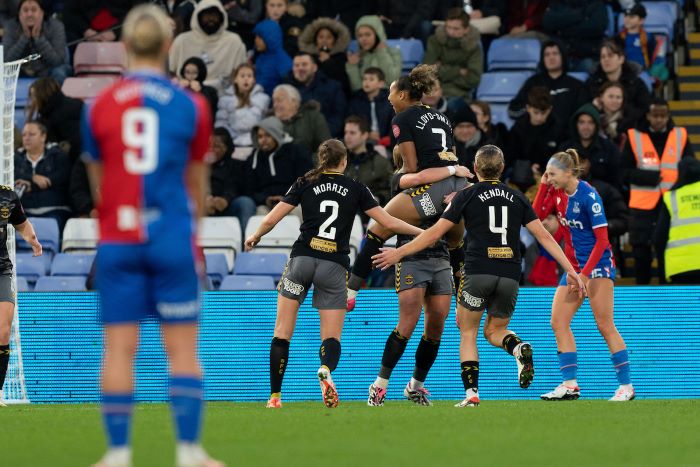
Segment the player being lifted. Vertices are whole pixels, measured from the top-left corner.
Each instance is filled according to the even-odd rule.
[[[332,139],[322,143],[318,149],[319,166],[296,181],[285,196],[263,220],[257,231],[245,241],[246,250],[251,250],[285,216],[300,204],[303,218],[298,239],[293,246],[291,254],[278,287],[277,317],[270,352],[270,373],[271,393],[267,408],[281,408],[281,390],[284,373],[288,362],[289,348],[299,309],[311,286],[314,286],[313,306],[319,310],[321,340],[320,355],[321,365],[317,373],[325,405],[330,408],[338,406],[339,399],[331,374],[337,366],[341,352],[340,339],[346,312],[346,284],[349,265],[349,240],[356,212],[361,210],[374,220],[392,231],[413,235],[420,234],[422,230],[393,217],[380,207],[369,189],[363,184],[343,175],[347,162],[347,151],[342,142]]]
[[[196,270],[201,266],[201,256],[193,247],[194,221],[201,216],[208,177],[204,157],[208,149],[212,123],[207,103],[197,95],[188,93],[171,84],[163,72],[172,36],[166,14],[156,6],[146,5],[132,8],[124,23],[123,38],[128,54],[130,71],[122,81],[104,91],[84,114],[82,132],[84,154],[98,207],[100,232],[97,260],[97,281],[100,291],[105,344],[102,378],[102,411],[109,444],[108,451],[97,465],[107,467],[132,465],[129,435],[134,401],[133,366],[138,340],[140,320],[152,314],[160,320],[170,371],[169,391],[177,438],[176,466],[214,467],[224,465],[210,458],[199,444],[203,412],[202,375],[197,355],[199,304],[199,278]],[[196,211],[194,220],[191,205]]]
[[[12,278],[13,267],[7,248],[7,228],[11,224],[30,245],[34,256],[42,256],[42,247],[36,236],[32,225],[26,216],[20,200],[15,192],[11,187],[0,185],[0,407],[6,406],[2,401],[2,390],[10,357],[10,344],[11,330],[14,313],[16,296]]]
[[[390,87],[389,100],[396,113],[392,123],[392,129],[403,159],[403,173],[414,173],[428,168],[447,167],[452,176],[440,181],[409,189],[394,196],[385,207],[388,213],[413,225],[420,225],[428,219],[437,218],[445,209],[444,196],[466,187],[466,178],[455,176],[457,160],[451,124],[445,115],[422,104],[421,99],[424,94],[431,94],[437,82],[436,66],[418,65],[407,75],[393,82]],[[385,240],[395,233],[375,224],[369,226],[365,242],[354,263],[348,285],[348,310],[354,309],[357,292],[370,273],[372,265],[372,256],[377,253]],[[451,230],[447,238],[452,265],[461,264],[464,255],[462,245],[464,230],[461,222]]]
[[[606,342],[611,353],[611,359],[617,375],[619,387],[610,401],[628,401],[634,399],[635,393],[630,380],[629,360],[625,342],[617,330],[613,319],[615,266],[607,231],[607,222],[602,201],[597,191],[586,182],[578,180],[579,160],[576,150],[571,149],[553,155],[542,178],[534,204],[537,214],[542,218],[555,211],[564,235],[566,253],[587,286],[590,305],[600,332]],[[577,357],[576,344],[570,325],[574,315],[584,299],[566,294],[564,277],[553,298],[551,324],[556,338],[558,354],[563,383],[550,392],[540,396],[545,400],[559,400],[578,399],[580,392],[576,379],[577,367]]]
[[[404,389],[404,397],[419,405],[431,405],[428,392],[423,385],[437,356],[446,319],[449,314],[454,286],[446,241],[441,239],[435,245],[415,254],[406,257],[396,265],[395,284],[399,300],[399,321],[387,339],[384,350],[379,374],[369,389],[368,406],[383,406],[391,373],[402,356],[419,320],[423,306],[425,310],[424,331],[415,354],[415,365],[413,376]],[[402,159],[397,146],[394,147],[394,163],[399,170],[393,175],[391,185],[392,193],[427,183],[437,182],[452,176],[452,166],[425,169],[417,173],[405,174],[401,172]],[[467,177],[472,175],[465,166],[455,166],[457,177]],[[399,235],[397,244],[401,245],[410,241],[410,237]],[[426,222],[423,227],[430,227],[435,222]]]
[[[518,368],[518,379],[521,387],[527,388],[533,380],[534,374],[532,347],[507,328],[517,301],[521,271],[520,240],[520,227],[524,225],[567,272],[567,279],[572,289],[577,288],[580,296],[584,293],[584,285],[561,249],[542,225],[524,195],[499,181],[504,167],[503,153],[497,146],[485,145],[476,152],[474,167],[479,182],[457,193],[440,220],[411,242],[397,249],[385,249],[373,258],[375,266],[384,269],[431,245],[463,219],[469,235],[466,250],[466,257],[458,294],[457,316],[460,327],[460,346],[461,374],[467,397],[457,407],[475,406],[479,404],[478,386],[479,366],[476,339],[483,312],[488,311],[484,328],[484,335],[492,345],[502,348],[515,357]]]

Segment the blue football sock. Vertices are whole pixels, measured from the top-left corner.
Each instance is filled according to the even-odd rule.
[[[626,349],[617,352],[611,355],[611,359],[616,372],[616,375],[620,385],[625,385],[630,384],[630,374],[628,354]]]
[[[132,393],[103,393],[102,398],[102,413],[109,444],[110,448],[118,448],[127,447],[129,440],[129,433],[134,402]]]
[[[558,356],[560,364],[560,370],[564,381],[576,379],[577,369],[577,352],[562,352],[558,353]]]
[[[171,407],[175,421],[178,442],[197,443],[199,439],[201,426],[203,408],[202,397],[202,381],[200,377],[190,376],[172,376],[170,382],[170,387]]]

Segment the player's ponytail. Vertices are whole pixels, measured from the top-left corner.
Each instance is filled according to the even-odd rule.
[[[412,69],[408,75],[400,77],[396,82],[397,90],[402,91],[407,91],[411,100],[417,101],[421,100],[424,94],[431,95],[438,81],[437,68],[435,65],[431,65],[421,64]]]
[[[572,174],[577,177],[580,175],[581,171],[579,155],[575,149],[569,148],[564,151],[555,153],[550,159],[548,164],[554,164],[558,168],[562,170],[571,170]]]
[[[396,173],[397,172],[401,170],[403,166],[403,159],[400,151],[399,144],[395,145],[392,151],[392,157],[395,168]]]
[[[319,163],[317,167],[307,172],[303,177],[308,182],[313,182],[324,172],[339,167],[343,161],[347,158],[347,150],[344,144],[340,141],[336,139],[329,139],[320,144],[318,150],[317,155]]]
[[[154,5],[145,4],[133,8],[128,14],[124,22],[122,36],[128,51],[135,56],[143,58],[160,59],[162,54],[167,52],[166,44],[169,44],[172,39],[173,33],[167,16],[161,8]]]
[[[503,172],[505,165],[504,156],[502,151],[499,147],[489,144],[483,146],[476,152],[475,159],[475,170],[480,178],[484,180],[498,180]]]

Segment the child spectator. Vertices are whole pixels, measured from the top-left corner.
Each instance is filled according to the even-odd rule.
[[[215,126],[224,128],[228,130],[236,147],[252,147],[251,129],[260,121],[270,105],[270,96],[266,94],[260,85],[256,84],[254,66],[247,64],[242,64],[232,74],[232,85],[227,88],[219,100],[218,109],[216,113]]]
[[[218,106],[218,96],[215,88],[204,84],[207,78],[208,71],[206,65],[202,59],[198,57],[189,57],[183,64],[179,72],[179,77],[178,82],[180,86],[193,92],[201,94],[208,102],[213,118]]]
[[[633,6],[625,10],[623,18],[624,27],[618,35],[624,43],[625,56],[627,61],[636,63],[640,65],[642,69],[648,71],[650,75],[660,81],[664,81],[668,79],[669,73],[664,64],[664,57],[660,50],[662,43],[657,43],[654,34],[648,34],[644,28],[644,24],[647,12],[644,6],[640,3],[635,3]]]
[[[384,27],[379,17],[374,15],[360,17],[355,28],[355,35],[359,48],[359,52],[348,53],[346,69],[350,82],[351,91],[356,91],[362,88],[362,74],[367,68],[374,67],[381,69],[385,75],[386,83],[391,83],[400,77],[402,68],[402,58],[398,49],[387,46]]]
[[[253,31],[255,35],[255,50],[256,80],[263,88],[266,94],[271,95],[275,87],[285,79],[292,67],[292,60],[282,46],[282,32],[278,23],[269,19],[261,22],[256,25]],[[273,1],[282,1],[280,0],[270,0]]]
[[[369,140],[387,146],[390,144],[389,140],[391,132],[391,123],[394,113],[388,100],[389,91],[386,87],[385,75],[381,69],[374,67],[370,67],[363,72],[362,81],[362,88],[354,93],[349,103],[348,114],[362,117],[369,125]]]

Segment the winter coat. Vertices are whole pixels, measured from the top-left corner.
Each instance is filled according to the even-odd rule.
[[[265,129],[275,140],[279,146],[272,152],[264,152],[257,147],[257,139],[254,140],[255,149],[245,162],[246,193],[253,198],[257,205],[265,205],[267,197],[284,195],[297,178],[303,175],[312,168],[312,161],[308,151],[302,146],[298,145],[290,135],[278,130],[279,121],[273,118],[268,118],[261,121],[252,131],[257,131],[258,127]]]
[[[271,96],[275,87],[283,81],[290,71],[292,67],[292,60],[282,46],[282,32],[279,25],[275,22],[271,20],[264,20],[256,25],[253,31],[255,35],[260,36],[264,41],[266,45],[266,50],[261,53],[257,53],[255,57],[255,72],[256,82],[263,87],[265,93]]]
[[[570,128],[569,133],[573,137],[559,146],[561,151],[571,148],[576,149],[579,155],[590,160],[591,165],[590,172],[590,178],[597,180],[601,180],[611,185],[620,191],[622,187],[620,171],[620,153],[616,146],[609,140],[599,135],[600,121],[600,114],[592,104],[583,104],[574,114],[570,120]],[[596,130],[591,143],[587,148],[583,146],[577,131],[577,119],[584,114],[591,116],[596,126]]]
[[[235,3],[228,11],[229,23],[239,27],[246,25],[250,26],[256,24],[262,18],[264,7],[263,0],[243,0]]]
[[[442,86],[443,94],[447,97],[453,97],[457,96],[470,98],[473,91],[478,85],[483,71],[483,59],[479,31],[474,27],[469,27],[466,34],[460,39],[451,38],[447,36],[444,26],[439,26],[433,36],[428,37],[427,48],[423,61],[428,64],[440,63],[438,74]],[[466,77],[460,74],[460,69],[467,69]]]
[[[210,195],[224,198],[230,204],[233,199],[244,194],[245,186],[245,181],[244,176],[246,168],[246,162],[238,160],[225,156],[222,159],[211,164],[210,169]]]
[[[345,69],[345,65],[347,61],[347,50],[351,39],[349,30],[345,25],[335,19],[322,17],[315,20],[305,27],[298,41],[300,51],[312,54],[317,60],[319,70],[323,72],[327,77],[340,83],[344,93],[349,96],[350,86],[348,76]],[[315,39],[318,31],[323,28],[333,31],[336,38],[335,43],[332,49],[328,51],[330,57],[325,61],[321,62],[319,59],[319,50],[315,43]]]
[[[15,180],[22,179],[31,182],[31,190],[24,193],[21,202],[29,215],[42,215],[55,210],[70,210],[69,204],[69,183],[72,165],[67,155],[54,144],[47,144],[43,157],[37,164],[34,170],[23,149],[18,150],[15,154],[14,162],[15,166],[14,171]],[[31,180],[34,174],[46,176],[51,180],[51,186],[46,189],[41,189]]]
[[[311,82],[306,86],[295,79],[291,72],[286,81],[293,86],[299,91],[303,103],[314,101],[320,105],[320,111],[326,119],[327,124],[332,136],[337,137],[343,134],[343,123],[346,112],[347,102],[339,82],[328,78],[323,72],[317,71]]]
[[[598,59],[600,43],[604,37],[608,22],[608,16],[604,0],[551,0],[549,6],[544,13],[542,20],[542,27],[544,32],[563,41],[567,46],[569,54],[578,59],[587,58]]]
[[[75,161],[71,170],[69,185],[69,190],[70,202],[74,215],[79,216],[89,216],[94,207],[89,181],[85,164],[81,159]]]
[[[82,112],[84,104],[81,100],[65,96],[60,90],[47,100],[39,116],[39,120],[47,127],[47,142],[58,142],[67,141],[70,145],[69,155],[71,160],[75,160],[81,155],[81,146],[80,125]]]
[[[179,70],[187,59],[194,56],[202,58],[207,67],[208,77],[204,84],[216,86],[220,80],[228,78],[236,67],[247,61],[246,49],[240,37],[236,34],[227,30],[228,24],[227,14],[219,0],[201,0],[197,5],[190,21],[191,30],[180,34],[174,40],[169,53],[169,63],[170,71],[174,73]],[[223,22],[219,30],[211,35],[207,35],[202,29],[198,20],[199,12],[213,7],[217,8],[223,14]]]
[[[509,150],[506,154],[506,168],[513,168],[517,160],[525,160],[532,164],[540,164],[540,170],[544,170],[549,159],[555,152],[564,138],[565,128],[552,112],[544,124],[537,126],[532,125],[528,114],[524,115],[517,120],[511,129],[509,135]]]
[[[215,127],[225,127],[230,133],[236,146],[252,146],[251,132],[252,128],[260,121],[269,107],[270,102],[270,98],[259,84],[256,84],[251,91],[250,100],[250,105],[243,107],[239,107],[239,101],[233,86],[227,88],[222,96],[219,100],[218,109],[216,113]]]
[[[294,117],[287,121],[283,122],[285,132],[294,138],[294,142],[298,145],[303,147],[310,153],[316,153],[320,144],[331,137],[326,121],[322,114],[317,110],[315,103],[310,102],[302,106]]]
[[[651,95],[643,81],[638,77],[638,73],[627,63],[623,63],[622,68],[622,72],[619,81],[624,86],[624,99],[625,105],[629,112],[637,116],[645,114],[651,100]],[[586,82],[591,96],[596,97],[600,88],[608,80],[607,76],[599,65]]]
[[[370,145],[366,145],[365,152],[358,154],[348,151],[348,162],[344,174],[349,177],[356,179],[368,186],[378,201],[380,205],[384,205],[390,198],[390,181],[393,170],[392,166],[388,159],[378,153]]]
[[[201,86],[200,94],[207,100],[213,120],[218,106],[218,95],[215,88],[204,84],[208,75],[208,70],[203,60],[198,57],[189,57],[183,64],[179,72],[179,77],[184,79],[184,69],[189,64],[194,64],[198,70],[198,74],[195,79]]]
[[[350,81],[351,90],[354,91],[361,89],[362,79],[362,74],[367,68],[376,67],[382,70],[385,75],[385,82],[388,84],[394,81],[400,77],[402,69],[402,60],[400,51],[396,48],[385,46],[381,48],[376,47],[368,51],[360,50],[360,60],[358,64],[354,64],[346,63],[345,68]],[[366,26],[373,29],[377,37],[377,44],[383,43],[386,45],[386,35],[384,27],[378,16],[372,15],[361,17],[356,24],[355,29],[355,35],[359,27]]]
[[[41,35],[37,38],[30,38],[24,34],[18,18],[5,22],[3,39],[4,57],[5,62],[14,61],[35,53],[40,54],[40,59],[23,64],[21,70],[22,76],[39,77],[49,76],[51,69],[68,63],[66,44],[66,35],[63,23],[57,19],[46,15],[41,26]]]
[[[299,51],[298,44],[298,39],[302,31],[306,24],[304,19],[296,16],[286,13],[279,19],[278,23],[282,32],[284,50],[292,57]]]
[[[393,109],[388,101],[389,89],[382,89],[379,93],[373,100],[375,104],[375,111],[378,122],[378,129],[380,137],[386,137],[391,135],[391,122],[395,114]],[[354,93],[349,103],[347,115],[354,115],[364,117],[371,129],[371,102],[364,91],[361,89]]]

